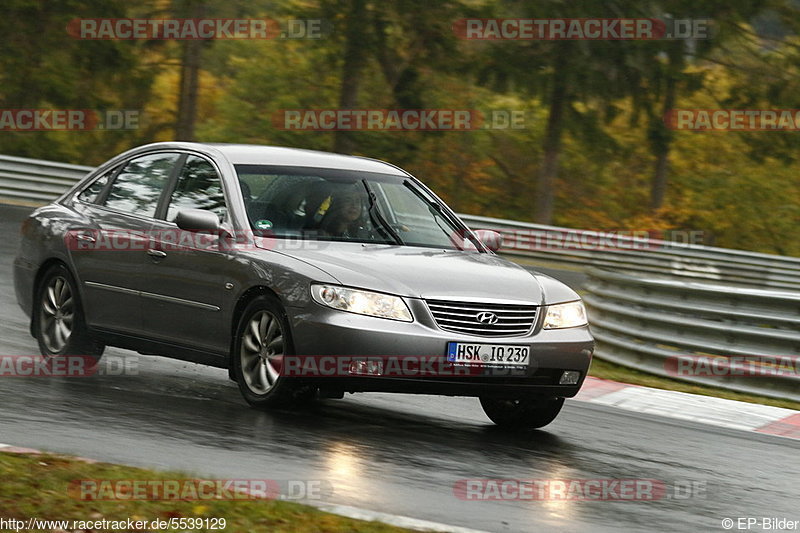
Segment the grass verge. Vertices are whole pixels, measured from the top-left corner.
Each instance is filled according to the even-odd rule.
[[[339,532],[391,533],[411,531],[378,522],[361,521],[323,512],[311,507],[289,502],[269,500],[157,501],[83,501],[68,492],[70,482],[81,479],[104,480],[151,480],[190,479],[196,477],[183,474],[169,473],[103,463],[92,463],[61,456],[0,453],[0,518],[7,520],[11,518],[26,521],[30,518],[64,521],[98,520],[123,521],[130,519],[148,522],[184,518],[194,519],[201,518],[217,519],[225,518],[225,529],[202,528],[164,529],[165,531],[254,532],[296,532],[300,533]],[[34,529],[34,531],[75,531],[70,527],[63,528]],[[157,531],[149,529],[116,529],[113,531]]]

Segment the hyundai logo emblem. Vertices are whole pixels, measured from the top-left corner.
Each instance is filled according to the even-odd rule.
[[[486,324],[492,325],[498,323],[499,319],[497,315],[491,312],[481,312],[476,315],[477,321],[481,323]]]

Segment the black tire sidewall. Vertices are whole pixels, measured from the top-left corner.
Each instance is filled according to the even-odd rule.
[[[234,376],[243,397],[251,406],[262,408],[284,405],[290,402],[292,398],[292,394],[296,387],[291,378],[280,377],[275,385],[270,390],[263,394],[258,394],[249,389],[244,379],[241,361],[242,336],[252,317],[256,312],[267,311],[273,314],[280,322],[283,331],[284,341],[284,355],[294,355],[294,345],[287,314],[276,297],[264,294],[256,297],[250,301],[242,313],[236,329],[231,363]]]
[[[105,347],[90,337],[85,320],[82,301],[75,278],[64,264],[58,263],[48,268],[42,277],[36,289],[34,313],[36,313],[35,320],[35,332],[41,355],[48,357],[58,357],[70,355],[83,356],[90,356],[99,360]],[[50,351],[42,338],[42,304],[45,288],[54,277],[61,277],[65,279],[69,286],[74,301],[73,306],[73,327],[68,341],[62,350],[55,352]]]

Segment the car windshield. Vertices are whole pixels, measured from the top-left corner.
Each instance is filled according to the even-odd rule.
[[[463,229],[445,212],[440,203],[411,179],[399,176],[343,170],[253,165],[236,165],[250,224],[255,231],[279,238],[288,238],[402,245],[476,251],[472,236],[465,240]]]

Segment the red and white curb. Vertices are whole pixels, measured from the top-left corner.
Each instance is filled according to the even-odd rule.
[[[46,453],[50,453],[57,454],[53,452],[43,452],[45,451],[30,448],[20,447],[0,443],[0,453],[10,453],[34,455],[40,455]],[[92,464],[100,462],[93,459],[75,456],[70,456],[71,459]]]
[[[332,504],[322,504],[310,503],[308,504],[322,511],[353,519],[365,521],[376,521],[402,528],[423,531],[462,533],[488,533],[484,531],[472,529],[419,519],[398,515],[366,510],[354,507]]]
[[[657,415],[722,427],[756,432],[796,439],[800,439],[800,411],[713,397],[647,387],[588,377],[575,400],[612,406],[625,410]]]
[[[0,444],[0,452],[11,453],[29,454],[33,454],[37,455],[43,453],[39,450],[21,447],[17,447],[6,444]]]

